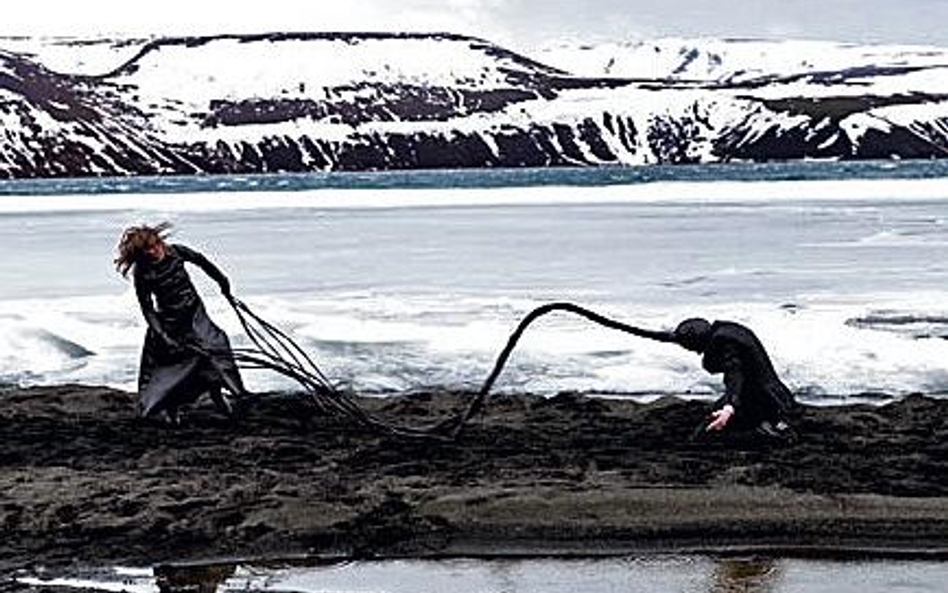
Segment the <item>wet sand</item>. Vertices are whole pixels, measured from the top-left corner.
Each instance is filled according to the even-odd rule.
[[[0,391],[0,576],[22,570],[247,558],[344,555],[353,557],[684,552],[918,556],[948,558],[948,401],[915,396],[884,406],[802,407],[795,422],[801,438],[790,446],[775,446],[747,440],[692,442],[691,433],[708,411],[708,404],[669,397],[648,404],[565,393],[549,399],[535,396],[496,397],[455,443],[436,443],[371,434],[313,409],[301,397],[268,395],[238,423],[227,422],[203,401],[174,428],[154,426],[135,419],[135,395],[97,387],[63,386]],[[471,394],[419,393],[362,401],[381,417],[409,426],[433,424],[459,409]]]

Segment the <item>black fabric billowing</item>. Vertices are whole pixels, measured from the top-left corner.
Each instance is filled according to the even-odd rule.
[[[724,373],[725,394],[715,405],[716,410],[727,403],[735,407],[735,413],[729,425],[738,428],[751,428],[763,421],[777,422],[786,419],[794,404],[793,395],[779,378],[765,349],[757,337],[749,328],[737,323],[725,321],[714,321],[703,354],[702,365],[709,373]]]
[[[226,334],[211,321],[185,268],[185,262],[196,264],[226,290],[229,286],[223,274],[201,254],[181,245],[171,245],[161,262],[141,262],[135,265],[134,280],[139,302],[148,326],[141,357],[139,377],[139,395],[140,415],[147,417],[192,402],[205,392],[214,392],[224,388],[236,395],[244,395],[244,388]]]

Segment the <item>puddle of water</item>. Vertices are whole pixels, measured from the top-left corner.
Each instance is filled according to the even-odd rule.
[[[65,579],[22,578],[19,583],[45,588],[88,589],[110,592],[147,593],[241,593],[256,591],[275,593],[612,593],[639,591],[651,593],[854,593],[894,592],[905,593],[943,593],[948,582],[948,562],[868,560],[856,562],[750,558],[718,559],[700,556],[641,557],[578,559],[517,559],[489,560],[479,559],[362,561],[313,566],[222,564],[191,566],[164,566],[151,569],[117,569]]]

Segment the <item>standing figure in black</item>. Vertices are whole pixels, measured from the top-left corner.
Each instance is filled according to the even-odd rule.
[[[230,284],[225,275],[203,255],[183,245],[165,243],[171,224],[163,223],[154,227],[138,226],[126,229],[118,245],[117,270],[126,278],[131,269],[140,307],[147,325],[139,372],[139,409],[142,417],[160,419],[172,424],[178,423],[178,407],[194,402],[204,393],[208,393],[219,409],[229,417],[233,414],[233,405],[221,394],[222,387],[238,398],[243,398],[245,391],[227,336],[207,315],[202,301],[185,268],[185,263],[195,264],[218,284],[223,295],[230,300]]]
[[[701,431],[720,431],[726,429],[754,431],[765,438],[787,439],[793,437],[788,422],[788,415],[794,404],[793,395],[778,377],[767,353],[760,341],[750,329],[738,323],[717,320],[713,324],[702,318],[692,318],[681,322],[673,332],[673,340],[684,348],[702,354],[702,366],[711,374],[723,373],[725,394],[716,402],[709,422],[701,427]]]

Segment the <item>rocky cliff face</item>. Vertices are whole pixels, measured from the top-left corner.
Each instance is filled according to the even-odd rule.
[[[680,41],[676,49],[648,52],[639,47],[583,48],[538,54],[545,64],[479,39],[449,34],[330,34],[323,33],[95,41],[0,39],[0,177],[280,172],[289,171],[589,165],[783,160],[787,159],[938,158],[948,154],[948,53],[933,48],[864,48],[807,42],[776,46],[743,42]]]

